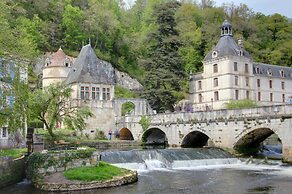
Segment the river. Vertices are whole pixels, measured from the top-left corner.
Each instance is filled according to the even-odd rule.
[[[106,194],[138,194],[155,194],[198,193],[234,193],[238,194],[245,193],[271,193],[292,194],[292,167],[281,163],[279,160],[252,159],[237,159],[230,157],[221,151],[213,150],[209,151],[195,150],[196,154],[188,155],[194,151],[190,149],[182,151],[178,150],[153,151],[142,151],[126,152],[110,154],[103,154],[104,160],[110,160],[119,157],[120,159],[116,165],[138,170],[139,177],[139,181],[136,183],[119,187],[79,192],[69,192],[79,194],[91,194],[95,193]],[[41,193],[45,194],[49,193],[35,189],[26,181],[14,185],[0,190],[0,194],[37,194]],[[200,160],[196,158],[201,153],[205,153]],[[212,156],[215,155],[215,158],[204,159]],[[132,161],[130,164],[127,160]],[[187,156],[188,160],[185,160]]]

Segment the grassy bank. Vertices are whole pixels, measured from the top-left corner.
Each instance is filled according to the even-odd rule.
[[[98,166],[85,167],[81,167],[70,169],[64,172],[64,176],[68,179],[71,180],[90,181],[100,181],[112,179],[115,176],[121,176],[129,172],[128,170],[121,168],[116,167],[107,163],[100,161]]]
[[[27,151],[27,149],[25,148],[21,149],[1,149],[0,152],[0,157],[11,156],[13,159],[18,158],[24,155]]]

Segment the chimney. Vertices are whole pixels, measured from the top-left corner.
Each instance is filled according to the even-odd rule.
[[[243,38],[242,37],[238,39],[238,44],[240,48],[243,48],[244,47],[243,42]]]

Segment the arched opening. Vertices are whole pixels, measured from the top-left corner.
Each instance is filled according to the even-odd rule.
[[[122,128],[119,132],[119,139],[122,140],[134,140],[133,136],[131,132],[128,128]]]
[[[121,115],[124,116],[127,114],[129,114],[135,110],[135,104],[131,102],[126,102],[122,104],[121,111]]]
[[[252,131],[245,135],[241,138],[239,140],[234,146],[234,148],[237,152],[248,155],[260,155],[269,157],[274,158],[281,158],[282,148],[282,144],[280,139],[271,129],[267,128],[259,128]]]
[[[209,137],[205,134],[199,131],[194,131],[192,132],[191,132],[185,136],[182,142],[181,147],[188,148],[196,148],[201,147],[209,145],[208,144]]]
[[[145,145],[167,145],[168,143],[168,141],[166,135],[163,131],[158,128],[150,128],[144,134],[143,133],[142,140]]]

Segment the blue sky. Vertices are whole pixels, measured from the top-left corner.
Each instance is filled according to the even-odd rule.
[[[223,5],[221,4],[224,3],[229,2],[227,3],[233,2],[237,5],[239,5],[241,3],[247,4],[249,8],[256,12],[261,12],[266,15],[270,15],[276,13],[280,13],[280,14],[290,18],[292,18],[292,0],[213,0],[215,1],[217,6]]]
[[[239,5],[241,3],[247,4],[249,8],[256,12],[260,12],[266,15],[271,15],[275,13],[279,13],[289,18],[292,18],[292,0],[213,0],[215,1],[217,6],[223,5],[221,4],[225,2],[231,3],[229,2],[233,2],[237,5]],[[130,4],[131,4],[136,0],[124,0]],[[198,3],[201,0],[197,0]]]

